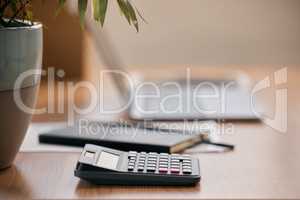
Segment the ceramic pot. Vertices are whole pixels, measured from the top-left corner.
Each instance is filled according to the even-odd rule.
[[[27,110],[35,107],[35,104],[40,76],[38,73],[32,73],[35,71],[40,71],[42,63],[43,41],[43,37],[42,24],[36,23],[31,26],[13,27],[6,28],[0,27],[0,170],[11,166],[15,157],[18,152],[27,131],[31,119],[32,113]],[[17,80],[20,84],[16,84]]]

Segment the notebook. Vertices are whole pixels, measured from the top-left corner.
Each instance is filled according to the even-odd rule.
[[[64,128],[42,133],[39,136],[39,142],[41,143],[66,145],[71,146],[78,146],[82,147],[86,144],[94,144],[126,151],[130,150],[152,152],[150,151],[172,153],[181,152],[186,149],[200,143],[207,138],[209,134],[209,130],[197,131],[188,131],[169,129],[164,129],[146,126],[110,123],[92,122],[85,126],[80,126],[76,125],[72,127]]]

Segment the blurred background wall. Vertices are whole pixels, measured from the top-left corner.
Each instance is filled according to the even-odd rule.
[[[96,31],[102,45],[102,49],[106,49],[114,53],[108,54],[110,63],[107,64],[130,66],[135,65],[141,66],[172,65],[201,65],[246,64],[295,64],[300,63],[300,0],[294,0],[150,0],[133,0],[134,4],[140,9],[148,24],[141,23],[141,32],[136,34],[134,28],[129,28],[126,22],[116,8],[116,3],[112,2],[104,30],[98,27]],[[93,27],[97,26],[89,20]]]
[[[78,17],[72,14],[65,9],[61,10],[60,14],[57,17],[55,14],[57,10],[58,6],[58,0],[33,0],[33,7],[34,15],[35,19],[42,22],[44,26],[44,50],[43,65],[44,69],[49,67],[53,67],[65,70],[66,78],[76,78],[80,77],[81,73],[82,64],[83,42],[83,32],[79,26]]]
[[[52,66],[64,69],[68,77],[81,77],[83,65],[87,67],[84,60],[87,52],[93,51],[93,56],[100,60],[100,65],[141,66],[181,65],[185,67],[189,65],[264,64],[295,64],[300,63],[300,0],[294,0],[131,0],[139,9],[148,22],[148,24],[141,22],[140,33],[136,33],[133,27],[129,27],[125,19],[121,16],[114,0],[110,0],[110,5],[104,28],[92,21],[91,16],[87,16],[87,31],[81,30],[78,20],[77,11],[77,1],[68,1],[69,5],[61,13],[58,17],[54,16],[58,1],[50,0],[34,0],[35,17],[44,23],[44,67]],[[92,37],[89,41],[97,47],[93,50],[86,42],[86,37]],[[92,34],[85,33],[89,30]]]

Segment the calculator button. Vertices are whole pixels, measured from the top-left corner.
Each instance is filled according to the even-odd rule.
[[[136,163],[132,162],[129,162],[128,165],[134,165]]]
[[[168,162],[170,160],[167,158],[160,158],[159,161],[163,161]]]
[[[140,167],[139,165],[138,170],[139,171],[144,171],[144,167]]]
[[[162,167],[160,167],[159,170],[159,172],[163,173],[167,173],[168,172],[168,168]]]
[[[168,167],[168,164],[159,164],[160,167]]]
[[[155,165],[155,167],[157,163],[155,162],[149,162],[148,161],[147,166],[151,165]]]
[[[147,167],[156,167],[156,164],[148,164]]]
[[[147,160],[147,163],[157,163],[157,160],[149,159],[151,160]]]
[[[159,157],[164,158],[168,158],[169,156],[170,155],[160,154]]]
[[[175,166],[179,165],[178,166],[181,164],[179,162],[177,163],[172,162],[171,165],[177,165]]]
[[[190,167],[185,167],[184,166],[183,171],[187,170],[188,171],[192,170],[192,168]]]
[[[128,155],[128,157],[133,157],[137,156],[137,152],[129,152]]]
[[[147,167],[147,172],[155,172],[156,168],[154,167]]]
[[[128,166],[128,171],[133,171],[134,170],[134,166]]]
[[[131,158],[130,157],[129,162],[135,162],[137,160],[132,158]]]
[[[182,166],[191,166],[191,163],[182,163]]]
[[[170,163],[168,162],[159,162],[159,164],[163,164],[168,165]]]
[[[166,163],[160,163],[157,165],[162,166],[168,166],[170,164]]]
[[[158,159],[163,160],[169,160],[169,157],[161,157]]]
[[[170,163],[166,162],[159,162],[159,165],[168,165]]]
[[[159,161],[159,163],[169,164],[168,163],[170,162],[166,161]]]
[[[183,173],[186,174],[191,174],[192,172],[192,170],[190,169],[183,169]]]
[[[180,170],[176,168],[172,168],[170,169],[171,173],[176,174],[177,174],[181,171]]]
[[[159,160],[159,162],[170,162],[167,160]]]

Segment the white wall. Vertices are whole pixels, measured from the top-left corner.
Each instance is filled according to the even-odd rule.
[[[131,0],[142,12],[149,24],[141,24],[141,32],[136,34],[133,28],[129,27],[116,8],[116,4],[112,2],[104,29],[98,28],[96,35],[107,55],[107,64],[122,65],[139,65],[143,66],[154,65],[203,65],[208,64],[212,65],[227,64],[300,64],[300,0],[294,0]]]

